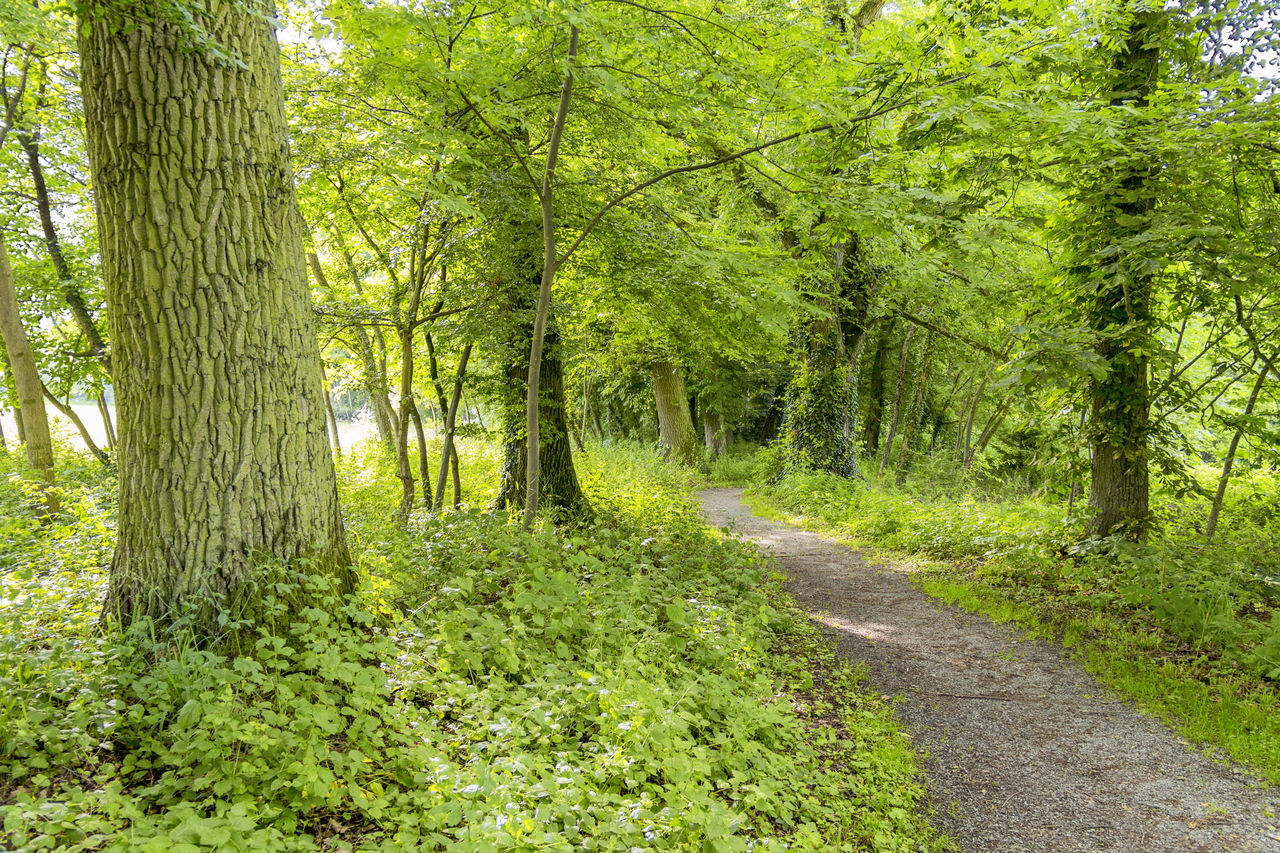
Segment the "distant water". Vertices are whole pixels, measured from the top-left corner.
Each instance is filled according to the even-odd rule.
[[[82,421],[93,439],[101,447],[106,447],[106,429],[98,407],[91,404],[75,404],[71,407]],[[370,417],[351,421],[339,421],[339,441],[345,449],[375,433],[376,428]],[[85,443],[75,425],[47,403],[46,408],[50,418],[51,430],[58,436],[80,449],[85,449]],[[17,432],[12,410],[5,408],[0,414],[0,422],[6,442],[11,446],[16,442]],[[114,425],[116,421],[114,406],[107,406]]]

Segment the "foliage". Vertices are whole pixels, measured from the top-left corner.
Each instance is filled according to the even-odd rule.
[[[907,741],[889,722],[891,711],[856,688],[857,674],[825,664],[827,675],[816,688],[808,666],[828,655],[803,616],[782,598],[755,550],[709,536],[682,490],[688,478],[637,448],[589,455],[583,474],[601,518],[590,528],[528,531],[473,509],[411,519],[409,531],[365,522],[387,517],[397,498],[386,459],[347,463],[344,499],[365,586],[344,601],[317,588],[318,605],[289,616],[292,584],[322,582],[284,573],[263,592],[265,621],[246,629],[253,646],[239,655],[180,626],[162,631],[142,622],[123,634],[101,634],[94,621],[110,534],[109,484],[83,498],[84,509],[19,541],[6,574],[5,630],[0,658],[4,830],[15,849],[252,850],[359,849],[782,849],[915,850],[935,844],[916,812],[920,791]],[[14,511],[19,498],[12,478],[0,494]],[[40,554],[64,554],[61,575]]]

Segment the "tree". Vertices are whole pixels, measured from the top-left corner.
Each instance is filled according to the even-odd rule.
[[[1149,437],[1150,433],[1149,354],[1154,326],[1154,261],[1144,240],[1156,204],[1152,180],[1158,167],[1142,139],[1151,136],[1143,121],[1159,80],[1161,27],[1166,23],[1163,11],[1140,11],[1126,7],[1128,28],[1112,60],[1111,107],[1125,116],[1121,151],[1105,163],[1083,199],[1093,234],[1106,242],[1076,268],[1082,277],[1088,321],[1097,336],[1096,351],[1106,367],[1090,386],[1093,461],[1089,501],[1095,513],[1089,528],[1101,536],[1120,530],[1130,539],[1144,539],[1149,522]]]
[[[278,49],[268,6],[215,3],[189,8],[194,25],[171,24],[159,14],[129,15],[117,3],[91,3],[82,8],[81,57],[89,156],[95,189],[120,426],[119,534],[103,616],[127,622],[145,615],[167,620],[188,607],[210,628],[220,607],[251,606],[264,561],[273,560],[332,577],[341,592],[355,583],[339,511],[334,470],[325,434],[322,381],[287,141]]]
[[[43,385],[37,370],[33,353],[19,314],[17,294],[4,237],[0,233],[0,338],[7,355],[6,365],[16,387],[28,461],[45,480],[45,507],[51,514],[58,510],[57,496],[50,490],[54,483],[54,458],[48,421],[43,399]]]

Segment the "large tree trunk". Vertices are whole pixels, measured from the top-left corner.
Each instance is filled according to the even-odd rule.
[[[187,609],[210,631],[222,607],[253,615],[268,560],[333,578],[340,594],[354,587],[326,433],[321,373],[287,138],[278,49],[271,19],[232,2],[195,9],[195,24],[244,63],[244,68],[195,49],[181,27],[143,18],[121,19],[116,3],[84,5],[80,41],[88,147],[94,185],[119,414],[119,529],[104,616],[127,622],[145,615],[166,620]]]
[[[58,510],[57,496],[52,490],[55,480],[53,449],[47,415],[44,405],[43,383],[38,373],[33,353],[19,314],[19,304],[11,266],[2,233],[0,236],[0,333],[7,355],[7,363],[17,394],[28,461],[45,481],[44,505],[50,514]]]
[[[665,457],[687,465],[696,464],[699,458],[699,445],[693,424],[685,381],[679,367],[669,360],[662,360],[651,363],[650,370],[653,381],[659,428],[659,442]]]
[[[1149,227],[1155,201],[1150,184],[1156,167],[1140,146],[1125,144],[1120,149],[1129,151],[1103,169],[1098,185],[1085,191],[1090,217],[1085,225],[1109,247],[1121,246],[1119,257],[1107,257],[1097,250],[1083,267],[1087,271],[1086,292],[1088,319],[1096,335],[1095,349],[1106,364],[1106,374],[1092,381],[1090,430],[1094,453],[1089,501],[1095,513],[1088,530],[1096,536],[1119,532],[1131,540],[1143,541],[1150,521],[1148,472],[1150,416],[1148,355],[1152,330],[1152,275],[1147,259],[1134,244]],[[1159,65],[1158,32],[1164,11],[1136,11],[1126,40],[1113,59],[1114,86],[1111,104],[1141,111],[1156,89]],[[1124,136],[1135,143],[1148,130],[1131,117]]]

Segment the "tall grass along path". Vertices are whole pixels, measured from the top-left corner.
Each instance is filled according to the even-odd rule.
[[[1280,853],[1280,794],[1240,768],[1205,758],[1157,721],[1106,695],[1103,689],[1056,645],[1022,637],[1017,630],[941,604],[912,586],[907,567],[879,562],[815,534],[756,517],[740,502],[741,489],[709,489],[698,494],[709,523],[731,530],[774,554],[794,596],[828,630],[840,654],[868,664],[870,685],[884,693],[903,696],[899,711],[923,760],[937,826],[954,838],[965,853],[1093,853],[1100,850],[1133,853]]]

